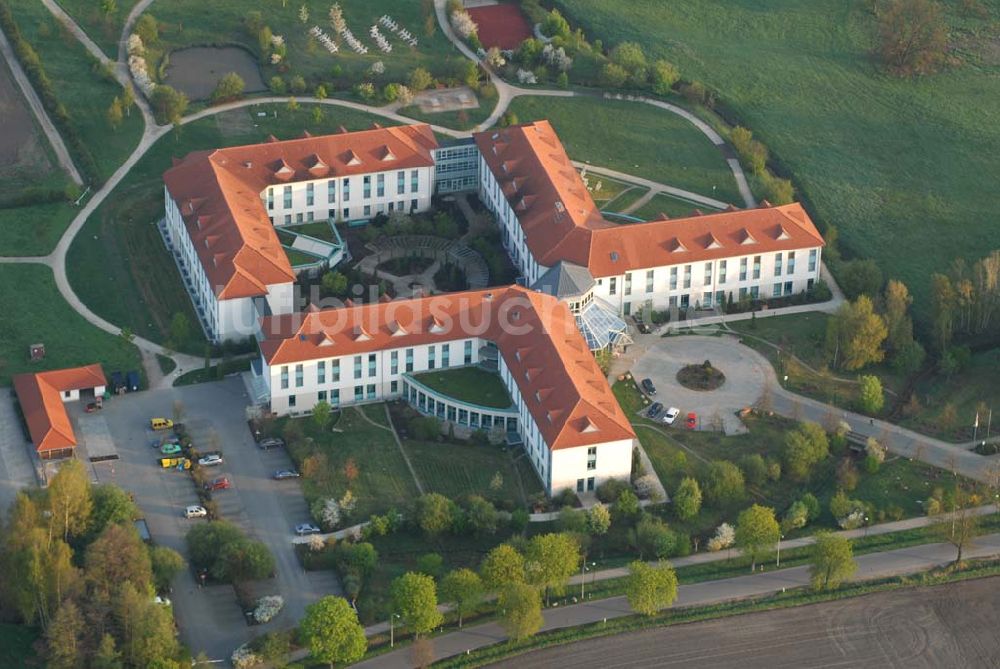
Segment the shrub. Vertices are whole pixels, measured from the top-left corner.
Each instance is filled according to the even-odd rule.
[[[760,454],[745,455],[740,462],[740,467],[744,475],[745,481],[752,486],[759,486],[766,480],[768,473],[767,466],[763,458]]]
[[[211,97],[212,103],[219,103],[237,99],[242,97],[245,87],[245,82],[236,72],[231,72],[224,75],[219,81]]]
[[[653,92],[659,95],[665,95],[669,94],[673,86],[680,79],[680,73],[676,66],[665,60],[657,60],[653,66],[651,74]]]
[[[620,515],[624,517],[628,517],[633,516],[639,513],[640,509],[639,501],[636,495],[630,489],[625,489],[619,495],[614,507],[615,511]]]
[[[795,501],[786,512],[782,522],[782,529],[785,531],[802,528],[807,524],[809,517],[809,511],[807,506],[801,501]]]
[[[730,462],[721,460],[714,460],[709,464],[706,479],[701,488],[709,501],[715,505],[723,505],[742,500],[745,495],[745,484],[743,474],[736,465]]]
[[[566,507],[560,511],[556,524],[559,531],[563,532],[584,533],[587,529],[587,513],[583,510]]]
[[[414,439],[425,441],[435,440],[439,438],[441,434],[440,422],[435,418],[428,416],[417,416],[409,420],[408,427]]]
[[[443,570],[443,559],[441,555],[436,553],[427,553],[418,558],[416,566],[417,571],[430,576],[437,579],[441,574]]]
[[[702,494],[696,478],[686,477],[681,482],[675,492],[672,500],[674,510],[678,518],[682,520],[689,520],[695,517],[700,510],[702,501]]]
[[[807,521],[813,521],[819,518],[821,511],[820,503],[816,497],[811,493],[806,492],[800,500],[807,510]]]
[[[715,534],[708,542],[707,547],[709,551],[716,552],[731,547],[735,541],[735,530],[729,523],[722,523],[717,529]]]
[[[677,544],[677,537],[662,520],[650,515],[644,515],[635,528],[635,547],[639,552],[641,558],[654,557],[660,559],[668,557],[673,553]]]
[[[882,411],[884,404],[884,394],[881,382],[875,375],[862,375],[859,380],[860,389],[859,396],[859,406],[862,411],[870,415],[875,415]]]
[[[647,474],[636,479],[633,485],[637,494],[640,499],[648,499],[654,501],[659,501],[660,493],[660,489],[659,482],[656,476],[651,474]]]
[[[434,79],[428,70],[418,67],[411,72],[409,79],[409,87],[414,91],[419,92],[431,87],[434,83]]]
[[[597,488],[596,495],[601,502],[607,503],[611,503],[617,500],[623,490],[628,489],[628,484],[620,479],[614,478],[610,478],[603,483]]]
[[[602,503],[598,502],[587,511],[586,524],[587,531],[592,535],[598,536],[606,534],[611,524],[611,516],[606,506]]]

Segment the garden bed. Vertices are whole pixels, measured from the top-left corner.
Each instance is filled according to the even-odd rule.
[[[697,365],[693,364],[687,365],[679,370],[676,375],[677,382],[686,388],[698,391],[709,391],[719,389],[725,382],[725,376],[722,372],[711,365],[707,359],[704,363]]]
[[[177,50],[170,53],[164,83],[184,93],[192,100],[204,100],[210,98],[221,78],[228,73],[236,73],[245,83],[244,92],[251,93],[263,91],[267,89],[255,56],[244,48],[236,46],[226,47],[194,47]]]

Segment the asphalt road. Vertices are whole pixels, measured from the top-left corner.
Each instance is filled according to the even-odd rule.
[[[186,422],[196,444],[208,451],[215,440],[226,461],[212,473],[230,478],[233,488],[215,493],[221,515],[268,545],[276,560],[277,577],[251,586],[253,595],[280,594],[286,601],[285,609],[268,625],[247,627],[231,586],[198,587],[191,571],[186,570],[176,579],[171,597],[182,640],[197,654],[203,651],[212,659],[228,658],[232,650],[257,634],[294,625],[304,614],[306,605],[327,594],[340,594],[339,583],[331,573],[304,573],[291,545],[294,525],[310,518],[297,480],[274,481],[271,476],[274,470],[291,466],[284,449],[262,451],[255,445],[246,420],[247,393],[240,378],[234,377],[215,383],[143,392],[111,400],[103,411],[121,458],[117,463],[94,465],[101,480],[112,480],[134,493],[156,543],[171,547],[186,555],[185,534],[197,521],[182,518],[183,507],[198,502],[192,479],[187,473],[162,469],[156,461],[159,453],[148,445],[154,434],[148,430],[148,419],[153,416],[172,417],[174,400],[183,402]]]
[[[528,669],[555,667],[613,667],[617,669],[645,667],[702,666],[722,669],[836,667],[867,667],[915,669],[945,667],[987,668],[1000,666],[1000,638],[994,625],[1000,614],[1000,577],[947,585],[878,594],[854,599],[649,630],[592,640],[530,653],[492,666]]]

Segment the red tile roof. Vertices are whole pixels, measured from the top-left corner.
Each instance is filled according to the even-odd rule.
[[[767,205],[755,209],[730,211],[675,219],[665,218],[644,223],[620,225],[607,221],[598,209],[549,122],[537,122],[475,134],[476,143],[519,220],[529,249],[539,264],[550,268],[560,261],[568,261],[588,268],[594,277],[614,276],[629,271],[727,257],[823,246],[823,239],[801,205],[797,203],[774,207]]]
[[[61,396],[64,391],[88,389],[106,385],[106,379],[102,368],[98,363],[88,366],[37,373],[20,374],[13,377],[13,384],[33,442],[39,452],[72,448],[76,445],[75,435]]]
[[[618,404],[566,305],[553,297],[517,286],[511,286],[278,316],[263,318],[260,350],[270,366],[450,341],[470,337],[481,337],[495,342],[549,448],[556,449],[634,438],[631,425]]]
[[[388,128],[378,127],[364,131],[280,141],[191,153],[164,174],[167,190],[176,203],[210,283],[220,299],[266,295],[268,285],[292,282],[295,276],[268,216],[261,194],[268,186],[318,179],[434,165],[431,150],[438,146],[432,130],[426,123]]]

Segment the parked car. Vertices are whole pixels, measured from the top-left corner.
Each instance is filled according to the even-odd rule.
[[[321,533],[321,529],[317,526],[311,523],[303,523],[295,526],[295,531],[297,535],[302,536]]]
[[[282,439],[275,437],[268,437],[261,439],[258,443],[259,448],[266,450],[271,448],[282,447],[286,444]]]
[[[215,466],[223,464],[223,459],[221,455],[217,454],[208,454],[198,459],[198,465],[206,467]]]
[[[276,480],[280,480],[294,478],[299,478],[300,474],[294,470],[278,470],[274,472],[273,477]]]
[[[654,420],[658,418],[664,407],[663,407],[662,403],[656,402],[649,407],[647,414],[649,418]]]
[[[172,603],[170,599],[164,596],[158,595],[153,598],[153,603],[160,605],[167,606],[171,606]]]
[[[184,517],[189,519],[194,518],[200,518],[207,517],[207,510],[203,506],[197,505],[187,506],[184,513]]]
[[[228,489],[232,486],[230,480],[226,477],[219,477],[206,483],[205,484],[204,488],[211,491]]]
[[[688,412],[686,419],[686,428],[692,430],[696,429],[697,425],[697,415],[693,412]]]
[[[156,430],[164,430],[173,428],[174,424],[172,420],[166,418],[159,417],[155,418],[151,418],[150,423],[151,429]]]
[[[167,443],[162,445],[160,449],[161,454],[166,455],[176,455],[182,452],[182,447],[178,444],[171,443]]]
[[[674,423],[680,412],[678,408],[674,407],[670,407],[662,416],[662,421],[667,424],[670,425]]]
[[[138,372],[134,370],[131,370],[126,373],[126,386],[128,391],[133,392],[139,390],[140,382],[140,377]]]
[[[650,378],[646,378],[641,381],[641,386],[644,392],[649,395],[655,395],[656,391],[655,387],[653,383]]]
[[[95,402],[91,402],[86,405],[85,409],[84,409],[86,413],[93,413],[102,409],[103,407],[101,403]]]

